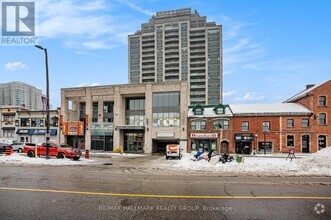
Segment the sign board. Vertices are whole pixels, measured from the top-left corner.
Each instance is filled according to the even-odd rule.
[[[254,135],[250,133],[238,133],[234,134],[235,141],[238,142],[250,142],[254,141]]]
[[[218,134],[216,133],[191,133],[191,138],[211,138],[216,139],[218,136]]]
[[[84,122],[78,121],[74,121],[76,122],[64,122],[62,128],[62,132],[64,135],[71,136],[84,136]]]
[[[173,132],[157,132],[156,136],[159,137],[172,137],[170,138],[175,137],[175,133]]]

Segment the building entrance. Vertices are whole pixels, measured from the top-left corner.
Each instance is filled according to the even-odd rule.
[[[126,152],[139,153],[143,153],[144,151],[144,132],[142,131],[125,131],[124,134],[124,151]]]

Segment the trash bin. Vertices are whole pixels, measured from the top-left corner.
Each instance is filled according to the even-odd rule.
[[[236,161],[237,163],[241,163],[243,158],[243,156],[241,155],[236,155]]]

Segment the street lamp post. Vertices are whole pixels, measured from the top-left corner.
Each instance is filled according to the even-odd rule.
[[[46,114],[47,112],[46,119],[46,159],[49,159],[49,151],[50,133],[50,114],[49,110],[50,106],[49,87],[49,81],[48,64],[48,58],[47,49],[39,45],[35,45],[35,47],[44,51],[45,52],[45,56],[46,74]]]
[[[264,155],[266,155],[266,131],[263,132],[264,136]]]
[[[219,123],[220,133],[220,139],[219,154],[219,160],[220,162],[221,154],[222,140],[223,132],[223,128],[221,124],[222,123]]]

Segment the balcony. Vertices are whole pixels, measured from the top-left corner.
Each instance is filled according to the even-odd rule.
[[[193,89],[205,89],[206,88],[205,84],[200,84],[202,85],[191,85],[190,88]]]
[[[207,74],[204,72],[200,72],[192,73],[192,71],[190,75],[191,77],[194,76],[192,77],[199,76],[204,76]]]
[[[142,48],[142,54],[144,54],[144,52],[155,52],[155,48],[153,47],[149,47],[151,48]]]
[[[195,79],[190,79],[190,82],[193,83],[204,83],[205,82],[205,78],[197,78]]]

